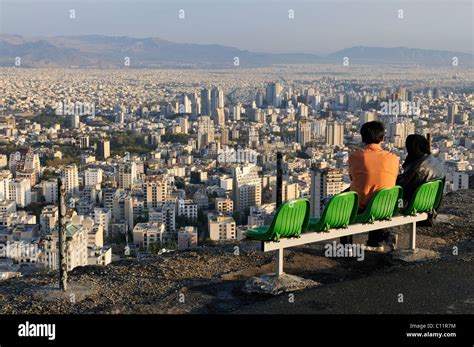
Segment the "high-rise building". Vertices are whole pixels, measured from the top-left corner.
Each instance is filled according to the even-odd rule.
[[[343,147],[344,141],[344,129],[343,124],[341,124],[336,122],[332,122],[327,124],[326,131],[326,144],[333,146]]]
[[[6,170],[2,170],[1,172],[0,170],[0,200],[8,200],[9,198],[9,186],[10,182],[12,179],[12,175],[10,171]]]
[[[57,206],[51,205],[46,205],[42,210],[40,216],[40,224],[41,232],[45,234],[50,234],[53,230],[56,227],[59,216],[59,211]]]
[[[393,143],[395,147],[400,148],[404,148],[406,139],[408,135],[415,133],[415,123],[411,121],[404,121],[402,122],[390,123],[387,133],[389,141]]]
[[[88,260],[88,231],[91,229],[78,225],[70,224],[66,226],[67,241],[66,239],[68,254],[67,271],[71,271],[76,267],[89,265]],[[56,230],[44,239],[44,243],[42,247],[42,252],[40,258],[41,263],[45,264],[46,267],[53,270],[57,270],[59,263],[58,259],[59,251],[58,232]]]
[[[209,90],[205,88],[201,90],[201,110],[200,114],[206,116],[210,116],[211,114],[210,95]]]
[[[264,104],[264,94],[260,91],[258,91],[256,95],[255,102],[257,107],[262,108]]]
[[[193,93],[192,95],[191,93],[191,101],[192,115],[196,117],[197,116],[201,114],[201,100],[200,95],[199,97],[197,93]]]
[[[3,169],[7,167],[8,165],[8,158],[6,154],[0,154],[0,169]]]
[[[112,210],[113,206],[113,200],[116,193],[116,189],[112,187],[105,187],[102,191],[102,199],[104,208],[106,208]]]
[[[126,226],[127,230],[133,230],[134,221],[133,206],[133,198],[130,193],[131,192],[126,192],[120,189],[119,189],[114,193],[113,199],[112,216],[115,223],[120,223]]]
[[[304,147],[305,146],[312,140],[311,137],[311,124],[305,117],[297,122],[297,141],[300,145]]]
[[[215,116],[214,117],[216,126],[223,127],[225,126],[225,113],[224,108],[218,108],[214,111]]]
[[[401,87],[399,88],[398,99],[401,101],[407,101],[408,99],[408,95],[407,91],[405,87]]]
[[[275,82],[273,83],[269,83],[266,89],[266,101],[267,105],[273,106],[276,107],[280,107],[282,101],[281,97],[282,87],[280,83],[279,82]]]
[[[298,183],[288,183],[287,181],[283,181],[282,184],[282,201],[294,200],[299,198],[299,187]],[[272,201],[276,203],[276,183],[275,181],[272,185]]]
[[[183,94],[180,103],[178,113],[192,113],[192,104],[190,98],[185,94]]]
[[[216,241],[227,240],[231,240],[236,239],[236,222],[232,217],[223,215],[213,216],[212,215],[208,217],[208,224],[209,236],[211,240]]]
[[[143,188],[145,195],[145,207],[151,209],[149,208],[154,208],[158,207],[161,203],[165,202],[168,196],[168,185],[167,178],[163,176],[147,176],[146,181]]]
[[[252,206],[261,205],[261,197],[262,181],[259,175],[259,167],[251,164],[234,168],[233,179],[233,189],[234,211],[243,212]]]
[[[314,109],[318,109],[320,107],[321,101],[321,95],[317,94],[318,95],[313,95],[309,97],[309,102],[312,106]]]
[[[327,168],[322,170],[316,168],[312,168],[311,177],[311,216],[316,217],[320,217],[324,207],[323,202],[324,199],[333,195],[340,193],[344,188],[343,174],[340,170]]]
[[[191,226],[181,227],[178,233],[178,249],[181,250],[196,247],[198,243],[198,234],[197,227]]]
[[[248,120],[252,122],[260,123],[264,123],[265,119],[264,113],[263,113],[261,109],[253,107],[248,109],[247,108],[247,112]]]
[[[166,240],[177,240],[176,229],[176,205],[173,203],[165,203],[167,202],[158,204],[155,208],[149,210],[149,222],[152,223],[157,223],[155,222],[161,223],[165,225],[165,236]]]
[[[196,220],[198,217],[198,204],[192,200],[179,199],[177,202],[177,208],[178,216],[184,217],[188,219],[189,220]]]
[[[71,128],[73,129],[77,129],[81,127],[80,118],[79,114],[73,113],[75,114],[71,115]]]
[[[214,87],[211,91],[211,114],[215,116],[217,109],[223,109],[224,107],[224,95],[223,90],[218,87]]]
[[[58,202],[58,188],[57,179],[48,179],[50,180],[43,181],[41,182],[42,186],[42,193],[46,202],[52,204],[54,204]]]
[[[374,121],[377,119],[377,115],[376,112],[372,111],[363,111],[360,117],[360,124],[361,126],[366,123],[369,122]]]
[[[136,163],[132,161],[132,162],[123,163],[119,164],[118,173],[118,187],[121,189],[131,189],[136,179],[137,175],[137,170]]]
[[[86,187],[99,185],[102,183],[103,171],[102,169],[98,168],[89,168],[84,171],[84,186]]]
[[[32,174],[35,178],[34,182],[30,182],[33,186],[41,173],[41,167],[40,162],[39,155],[30,148],[22,148],[17,151],[10,154],[8,166],[10,171],[15,175],[18,173]]]
[[[63,183],[65,190],[66,194],[77,194],[79,191],[79,186],[78,169],[77,167],[74,163],[73,165],[69,165],[64,167],[62,174],[63,178]]]
[[[162,245],[164,240],[163,238],[165,230],[165,226],[161,223],[151,223],[137,223],[133,229],[133,242],[141,248],[149,250],[152,245],[157,244]]]
[[[31,190],[30,181],[27,179],[14,179],[9,181],[9,200],[15,201],[16,205],[20,207],[25,207],[31,203]]]
[[[87,136],[80,136],[77,141],[78,144],[80,148],[84,149],[89,147],[89,136],[85,135]]]
[[[240,106],[239,104],[232,107],[232,120],[235,121],[239,121],[241,117],[241,104]]]
[[[210,143],[214,141],[214,123],[210,117],[208,116],[200,116],[198,122],[198,133],[197,144],[199,149],[201,149],[208,145]]]
[[[215,207],[217,214],[232,214],[233,210],[233,202],[231,199],[227,198],[216,198],[215,201]]]
[[[259,139],[259,131],[257,127],[251,126],[249,129],[249,136],[248,141],[249,139],[248,146],[251,148],[257,148],[259,145],[260,140]]]
[[[458,106],[456,103],[452,103],[448,105],[448,112],[447,123],[452,126],[454,124],[455,120],[455,116],[458,112]]]
[[[313,133],[312,138],[315,139],[320,139],[320,140],[324,139],[326,135],[327,121],[324,119],[319,119],[312,122],[312,131]]]
[[[226,146],[229,142],[229,130],[227,128],[223,127],[221,129],[221,142],[220,140],[221,146]]]
[[[94,222],[102,227],[102,229],[104,233],[104,237],[108,237],[109,233],[109,226],[111,219],[111,211],[109,208],[105,208],[95,207],[93,212],[94,218]]]
[[[308,106],[302,103],[302,104],[299,105],[298,110],[298,114],[300,118],[300,119],[309,117],[308,116]]]
[[[106,160],[109,156],[110,158],[110,141],[108,140],[99,140],[97,144],[96,154],[98,160]]]
[[[189,130],[189,125],[188,118],[186,117],[180,117],[179,122],[180,127],[183,134],[188,134]]]

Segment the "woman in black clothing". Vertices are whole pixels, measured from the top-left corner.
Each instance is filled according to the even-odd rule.
[[[424,136],[417,134],[412,134],[407,137],[406,142],[406,149],[408,154],[402,166],[403,168],[403,173],[397,177],[397,185],[400,185],[403,189],[403,198],[406,205],[411,199],[417,188],[424,183],[439,179],[445,181],[445,172],[440,164],[431,154],[429,141]]]

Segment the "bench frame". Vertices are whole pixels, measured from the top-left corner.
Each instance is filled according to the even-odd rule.
[[[415,250],[416,246],[416,222],[422,221],[428,219],[428,213],[421,213],[414,216],[397,215],[390,220],[376,221],[372,224],[368,223],[362,224],[363,223],[351,224],[346,228],[336,229],[332,229],[327,232],[307,232],[303,233],[297,238],[284,238],[277,241],[261,241],[262,252],[277,251],[276,260],[276,272],[277,276],[281,276],[283,273],[284,249],[297,246],[353,235],[364,233],[374,230],[409,224],[413,225],[410,230],[409,246],[411,250]]]

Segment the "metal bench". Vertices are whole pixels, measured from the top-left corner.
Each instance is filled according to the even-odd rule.
[[[271,226],[251,229],[247,232],[247,237],[260,240],[262,252],[277,251],[276,264],[276,273],[279,277],[283,272],[284,249],[337,238],[364,233],[375,230],[408,224],[411,224],[409,243],[410,249],[415,250],[416,246],[416,223],[428,219],[429,213],[438,207],[442,196],[443,184],[441,179],[421,185],[417,190],[406,208],[399,215],[402,189],[397,186],[379,191],[375,194],[366,210],[361,214],[357,216],[357,194],[353,192],[346,192],[333,196],[326,206],[320,218],[309,218],[309,206],[306,199],[300,199],[293,202],[285,202],[277,211]],[[297,214],[299,218],[293,218],[289,224],[281,211],[291,211],[292,206],[298,206],[293,215]],[[292,233],[285,233],[284,229],[290,227]]]

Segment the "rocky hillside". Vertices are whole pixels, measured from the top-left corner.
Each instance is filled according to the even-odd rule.
[[[53,273],[16,278],[0,282],[0,314],[32,313],[44,314],[57,313],[127,313],[227,313],[254,306],[271,298],[265,296],[243,293],[242,288],[246,279],[259,274],[272,272],[274,264],[272,255],[259,252],[257,243],[246,242],[239,245],[238,255],[234,246],[200,248],[192,251],[174,252],[143,260],[126,260],[113,263],[105,267],[90,266],[74,269],[69,275],[69,291],[61,295],[56,289],[57,275]],[[360,262],[346,258],[325,258],[321,243],[291,250],[285,253],[285,272],[312,279],[324,284],[347,282],[390,271],[405,265],[394,262],[386,254],[367,254],[366,259]],[[451,256],[453,244],[462,249],[462,258],[471,263],[474,250],[472,221],[474,210],[472,206],[474,191],[468,190],[449,194],[445,197],[436,226],[431,228],[418,228],[418,247],[439,250],[444,257]],[[398,228],[401,247],[407,247],[408,241],[405,228]],[[356,237],[354,242],[365,242],[365,235]]]

